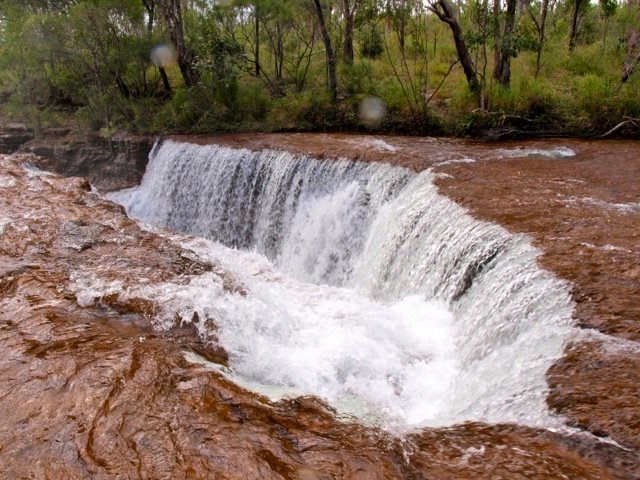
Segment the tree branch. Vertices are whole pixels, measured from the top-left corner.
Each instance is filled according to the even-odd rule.
[[[640,118],[637,118],[625,117],[626,119],[621,122],[605,133],[599,136],[599,138],[604,138],[611,135],[613,133],[621,128],[626,125],[631,124],[637,127],[640,123]]]

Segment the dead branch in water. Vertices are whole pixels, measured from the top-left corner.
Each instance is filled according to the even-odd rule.
[[[639,127],[640,125],[640,118],[624,117],[622,117],[626,119],[624,120],[605,133],[599,136],[600,138],[604,138],[610,135],[621,128],[625,126],[630,124],[634,126]]]

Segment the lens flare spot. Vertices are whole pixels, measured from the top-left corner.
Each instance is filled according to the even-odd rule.
[[[174,46],[170,44],[161,44],[154,46],[150,53],[150,58],[152,63],[157,67],[167,67],[172,65],[176,63],[177,58],[177,54],[176,50]]]
[[[387,112],[386,105],[383,100],[378,97],[371,96],[366,98],[361,102],[359,110],[359,116],[362,123],[368,126],[376,126],[380,124],[386,115]]]

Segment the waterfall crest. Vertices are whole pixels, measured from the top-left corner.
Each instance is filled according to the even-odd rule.
[[[566,285],[535,264],[539,253],[524,236],[512,234],[496,225],[474,219],[463,208],[437,193],[432,172],[415,173],[388,164],[319,159],[271,150],[256,152],[213,145],[203,146],[167,141],[155,146],[141,186],[110,195],[125,206],[131,217],[208,239],[248,253],[236,252],[208,244],[214,259],[235,270],[250,289],[249,299],[224,300],[235,305],[226,309],[216,308],[221,340],[230,353],[232,368],[251,381],[288,386],[297,391],[319,394],[339,404],[352,396],[389,411],[406,423],[437,425],[467,420],[510,421],[540,425],[552,423],[545,406],[546,391],[545,372],[552,361],[559,357],[569,332],[572,306]],[[276,283],[259,273],[272,268],[286,275]],[[316,370],[307,366],[315,362],[321,365]]]

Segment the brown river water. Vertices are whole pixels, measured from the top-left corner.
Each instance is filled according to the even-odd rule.
[[[491,479],[632,479],[640,476],[640,142],[594,142],[560,139],[492,144],[459,140],[302,134],[205,137],[173,137],[177,140],[255,149],[267,148],[307,153],[317,158],[343,158],[387,162],[418,171],[433,167],[439,191],[464,207],[476,218],[499,224],[514,233],[525,233],[542,252],[537,263],[571,285],[575,324],[593,333],[567,343],[562,357],[547,370],[548,408],[562,417],[568,429],[545,429],[512,424],[491,424],[474,421],[445,427],[415,429],[400,435],[336,416],[334,409],[316,397],[303,396],[275,401],[235,384],[227,376],[184,359],[187,351],[220,365],[228,364],[228,354],[210,335],[205,342],[190,322],[165,330],[154,328],[161,306],[143,296],[101,293],[97,302],[79,298],[75,282],[79,269],[121,286],[184,284],[203,274],[218,279],[224,291],[247,296],[247,289],[233,271],[195,256],[181,244],[182,235],[159,235],[140,228],[120,207],[92,193],[88,181],[24,168],[25,163],[55,167],[55,161],[17,154],[0,157],[0,478],[71,478],[428,479],[486,478]],[[576,154],[559,158],[538,153],[560,146]]]

